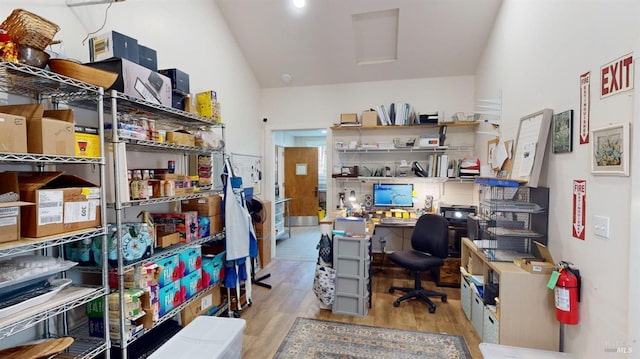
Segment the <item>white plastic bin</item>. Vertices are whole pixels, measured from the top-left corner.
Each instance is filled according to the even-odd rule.
[[[168,341],[149,357],[151,359],[174,359],[178,358],[201,359],[240,359],[242,352],[242,344],[243,332],[246,324],[244,319],[212,317],[210,316],[198,316],[195,319]]]

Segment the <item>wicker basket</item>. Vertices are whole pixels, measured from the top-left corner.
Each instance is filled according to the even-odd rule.
[[[0,25],[0,29],[5,29],[14,42],[31,46],[43,51],[47,46],[51,44],[55,35],[60,29],[57,25],[37,15],[22,9],[15,9],[5,21]]]

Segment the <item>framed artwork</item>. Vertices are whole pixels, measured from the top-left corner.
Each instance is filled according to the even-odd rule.
[[[572,152],[573,126],[573,110],[569,110],[553,115],[552,127],[553,131],[552,140],[553,153],[568,153]]]
[[[629,123],[621,123],[597,129],[591,131],[592,154],[591,157],[591,173],[595,175],[608,175],[629,176],[629,155],[630,151],[629,130]]]

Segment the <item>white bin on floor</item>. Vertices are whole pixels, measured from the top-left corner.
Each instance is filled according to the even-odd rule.
[[[243,332],[246,324],[244,319],[212,317],[208,316],[198,316],[195,319],[152,354],[148,359],[174,359],[178,358],[201,359],[212,359],[216,358],[223,359],[240,359],[242,352],[242,344]]]

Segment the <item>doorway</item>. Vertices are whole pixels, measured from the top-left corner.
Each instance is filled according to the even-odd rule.
[[[304,260],[317,259],[317,246],[320,228],[318,224],[319,208],[326,208],[327,155],[326,146],[327,141],[326,130],[280,130],[273,132],[273,143],[275,147],[275,166],[274,173],[275,195],[276,199],[290,198],[290,213],[291,235],[276,236],[275,258],[283,259]],[[309,180],[302,174],[306,171],[308,175],[312,171],[315,177],[310,184],[306,182],[298,183],[299,179]]]

